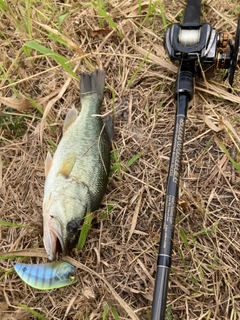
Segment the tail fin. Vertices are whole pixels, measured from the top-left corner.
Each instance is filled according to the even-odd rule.
[[[80,98],[82,99],[85,95],[93,93],[97,93],[99,95],[99,99],[101,100],[103,99],[103,95],[105,84],[105,72],[103,69],[99,69],[90,74],[86,73],[82,73],[81,75],[80,82]]]

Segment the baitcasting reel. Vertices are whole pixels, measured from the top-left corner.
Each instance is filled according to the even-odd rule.
[[[197,21],[189,22],[184,21],[184,24],[175,24],[165,32],[165,47],[170,57],[171,61],[179,60],[196,61],[197,71],[201,73],[201,71],[207,71],[211,69],[227,69],[227,73],[224,80],[229,76],[229,83],[232,87],[236,65],[240,65],[240,55],[239,51],[240,37],[240,17],[239,15],[235,39],[235,43],[233,44],[229,34],[225,32],[218,34],[215,28],[206,23],[202,24]],[[230,51],[222,50],[228,46],[229,46]]]

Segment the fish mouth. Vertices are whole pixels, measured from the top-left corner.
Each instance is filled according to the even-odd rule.
[[[53,250],[52,251],[55,259],[56,259],[56,255],[61,253],[65,254],[65,251],[63,237],[62,233],[59,229],[54,227],[55,228],[52,228],[51,232],[53,236],[54,240],[53,247],[52,245]]]
[[[48,255],[50,261],[56,260],[57,254],[61,253],[65,254],[65,249],[63,237],[62,226],[60,222],[54,217],[52,217],[45,223],[44,230],[44,245]]]
[[[68,222],[65,228],[63,224],[57,217],[52,216],[48,216],[44,222],[44,237],[43,239],[45,248],[47,252],[48,256],[51,261],[56,260],[58,254],[67,255],[71,250],[77,243],[79,238],[80,230],[80,226],[83,222],[82,219],[73,219]]]

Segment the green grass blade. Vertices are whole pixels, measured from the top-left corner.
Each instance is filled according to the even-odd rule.
[[[58,25],[60,29],[62,24],[69,14],[69,12],[68,12],[64,14],[59,16],[58,19]]]
[[[84,222],[81,228],[80,236],[78,242],[77,248],[80,252],[84,246],[87,238],[88,233],[91,228],[92,224],[91,223],[93,218],[91,214],[91,213],[88,212],[86,215]]]
[[[184,255],[180,247],[178,250],[178,251],[180,255],[182,262],[184,266],[185,270],[188,270],[187,265],[185,260]]]
[[[29,312],[38,319],[43,320],[47,320],[47,318],[46,318],[38,312],[34,310],[26,305],[22,304],[19,304],[19,306]]]
[[[119,161],[119,157],[121,150],[121,148],[118,149],[114,150],[113,149],[112,156],[112,161],[113,165],[111,166],[110,171],[113,172],[117,171],[120,179],[122,179],[122,175],[121,170],[122,163],[123,162]]]
[[[234,161],[234,160],[230,155],[226,147],[222,142],[221,145],[222,149],[228,158],[229,160],[233,165],[235,169],[239,172],[240,172],[240,165]]]
[[[108,306],[109,305],[105,305],[104,308],[102,316],[102,320],[107,320]]]
[[[120,320],[119,316],[118,316],[117,312],[113,306],[112,305],[111,309],[113,316],[115,320]]]
[[[11,227],[16,227],[30,229],[37,229],[36,227],[23,225],[19,224],[17,224],[5,221],[0,220],[0,226]]]
[[[55,151],[57,147],[57,144],[50,139],[47,140],[47,141],[51,147],[52,146],[54,149]]]
[[[187,237],[183,229],[180,227],[179,230],[181,238],[183,242],[187,249],[189,249],[189,246]]]
[[[142,155],[142,153],[139,153],[135,155],[127,162],[126,166],[129,168],[135,161],[137,161]]]
[[[43,115],[44,112],[40,105],[29,96],[28,98],[32,105]],[[50,123],[49,119],[47,119],[47,122]]]
[[[160,3],[160,9],[161,13],[162,21],[164,28],[165,32],[168,26],[165,13],[165,8],[164,3],[162,0]]]
[[[147,13],[143,21],[143,25],[145,22],[145,21],[149,20],[149,18],[152,14],[153,13],[156,11],[156,7],[158,6],[158,2],[156,2],[152,4],[152,2],[150,1]]]
[[[107,13],[104,8],[104,2],[101,3],[103,4],[95,3],[97,2],[92,2],[92,4],[95,8],[96,9],[98,14],[100,17],[100,25],[102,29],[104,25],[102,21],[103,17],[107,22],[119,35],[122,40],[123,36],[122,32],[118,29],[117,25],[113,20]]]
[[[9,9],[8,5],[4,2],[5,1],[0,0],[0,9],[3,9],[8,11]]]
[[[16,258],[16,256],[14,255],[7,255],[5,256],[0,256],[0,260],[11,260]]]
[[[74,65],[70,64],[70,63],[68,59],[57,53],[41,45],[34,40],[30,40],[32,41],[28,41],[25,45],[25,47],[30,48],[39,52],[43,54],[44,55],[52,57],[55,61],[61,65],[63,69],[69,73],[73,78],[78,79],[78,78],[74,71],[70,68]]]
[[[169,306],[167,308],[167,320],[172,320],[172,308],[173,307]]]
[[[22,21],[24,25],[25,29],[27,33],[30,37],[31,39],[31,28],[29,16],[29,12],[28,8],[25,8],[23,6],[19,5],[19,9],[22,17]],[[28,5],[26,6],[28,7]]]
[[[117,31],[118,31],[117,25],[116,24],[110,16],[109,18],[109,16],[104,9],[100,8],[98,8],[98,14],[101,16],[105,18],[109,25]]]
[[[4,279],[7,275],[14,273],[13,272],[13,268],[12,268],[8,270],[0,269],[0,275],[1,273],[0,280]]]
[[[144,65],[147,60],[149,55],[150,55],[150,52],[148,52],[148,53],[144,58],[139,66],[132,76],[128,82],[126,88],[127,86],[127,90],[129,88],[134,80],[141,69],[143,65]]]
[[[103,220],[108,216],[113,209],[114,207],[115,202],[114,204],[114,202],[110,202],[106,207],[106,211],[100,216],[100,219]]]

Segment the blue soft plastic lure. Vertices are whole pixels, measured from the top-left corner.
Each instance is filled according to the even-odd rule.
[[[14,266],[15,271],[16,271],[20,278],[30,286],[37,289],[42,290],[49,290],[63,287],[77,282],[76,271],[74,266],[66,262],[62,261],[54,261],[54,262],[42,264],[32,264],[16,263]]]

